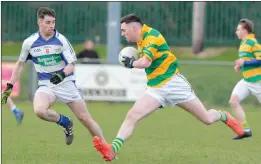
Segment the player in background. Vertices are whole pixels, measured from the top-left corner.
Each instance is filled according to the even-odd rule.
[[[7,104],[11,111],[14,115],[16,119],[17,124],[20,125],[22,123],[24,115],[24,112],[23,111],[18,109],[16,105],[13,101],[11,97],[10,96],[7,100]],[[5,90],[6,88],[6,84],[5,80],[8,78],[10,78],[9,72],[3,72],[6,70],[2,70],[2,80],[1,91]]]
[[[173,106],[177,105],[190,113],[206,125],[211,125],[218,121],[222,121],[236,133],[242,136],[243,132],[243,128],[239,121],[232,117],[228,112],[218,111],[214,109],[207,110],[194,93],[188,81],[179,72],[177,59],[171,52],[168,45],[160,32],[142,23],[141,19],[134,14],[130,14],[121,19],[121,35],[125,37],[128,42],[136,42],[137,44],[140,58],[136,60],[133,58],[126,57],[124,62],[126,67],[132,68],[145,69],[147,76],[147,90],[143,96],[135,102],[134,106],[129,110],[125,119],[115,139],[110,145],[95,135],[94,140],[94,146],[107,161],[115,160],[116,154],[126,141],[132,134],[138,121],[151,114],[160,107],[164,107],[168,104]]]
[[[19,79],[24,67],[24,63],[30,59],[33,61],[38,77],[38,88],[35,94],[33,105],[35,114],[40,118],[46,121],[57,123],[59,125],[64,129],[66,145],[70,145],[73,141],[74,136],[73,131],[73,120],[63,114],[59,114],[49,107],[58,100],[68,105],[68,106],[85,127],[88,129],[93,136],[99,136],[104,140],[101,128],[99,126],[93,119],[87,109],[81,94],[75,84],[75,79],[73,74],[74,64],[76,61],[75,53],[71,45],[67,39],[55,29],[55,19],[56,15],[54,10],[46,7],[41,7],[37,12],[39,31],[33,34],[24,41],[22,47],[19,59],[16,64],[14,70],[13,68],[12,76],[2,96],[2,103],[6,103],[7,99],[10,95],[14,84]]]
[[[244,110],[240,104],[242,100],[244,100],[250,93],[255,96],[261,104],[261,46],[256,39],[254,33],[254,24],[250,20],[246,19],[241,19],[237,27],[236,34],[239,39],[242,40],[240,44],[239,51],[239,59],[235,61],[235,66],[234,68],[236,72],[242,72],[243,78],[237,83],[232,92],[230,100],[230,104],[234,115],[242,124],[244,128],[244,134],[240,136],[236,136],[232,139],[238,140],[236,139],[241,139],[253,136],[249,124],[247,123],[246,116]]]
[[[20,125],[22,123],[24,115],[24,112],[18,109],[17,107],[11,98],[10,97],[7,99],[7,103],[10,109],[14,115],[16,119],[18,125]]]

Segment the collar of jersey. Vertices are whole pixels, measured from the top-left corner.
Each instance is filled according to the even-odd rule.
[[[38,31],[39,36],[43,41],[47,42],[56,37],[56,33],[57,33],[56,29],[54,29],[54,33],[53,37],[48,40],[45,40],[40,33],[40,31]]]
[[[138,42],[136,43],[139,45],[141,45],[143,40],[143,37],[144,33],[148,31],[149,29],[149,27],[145,24],[142,26],[140,38]]]
[[[255,36],[252,32],[251,34],[248,34],[247,38],[246,36],[246,41],[248,39],[255,38]]]

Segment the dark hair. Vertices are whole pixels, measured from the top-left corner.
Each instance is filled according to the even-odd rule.
[[[50,8],[46,7],[43,7],[39,8],[39,9],[37,13],[37,18],[40,19],[38,18],[44,19],[44,18],[46,15],[51,16],[55,18],[56,16],[56,14],[54,10]]]
[[[138,17],[137,17],[135,13],[131,13],[133,14],[129,14],[121,18],[120,22],[121,24],[124,23],[128,24],[133,22],[137,22],[141,24],[142,26],[143,24],[142,20]]]
[[[241,19],[239,23],[241,25],[243,25],[241,26],[249,32],[247,33],[252,33],[254,30],[254,26],[253,22],[248,19]]]

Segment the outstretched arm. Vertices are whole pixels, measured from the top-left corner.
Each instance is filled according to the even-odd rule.
[[[20,79],[20,76],[24,69],[24,62],[23,62],[19,60],[16,62],[16,63],[12,72],[12,75],[10,80],[9,83],[13,85],[17,82],[16,81]]]
[[[26,41],[24,41],[21,52],[19,59],[16,63],[14,68],[13,69],[11,78],[7,84],[7,86],[5,90],[2,95],[1,103],[4,104],[6,103],[8,98],[11,94],[13,86],[16,82],[16,81],[20,79],[20,76],[24,69],[24,64],[25,62],[28,58],[29,53],[28,48]]]

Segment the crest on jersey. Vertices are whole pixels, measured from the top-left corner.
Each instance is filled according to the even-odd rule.
[[[49,54],[49,49],[46,49],[46,54]]]

